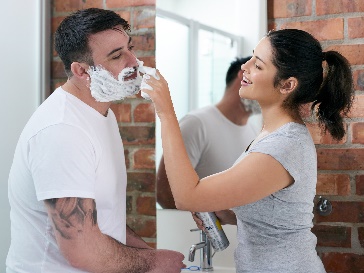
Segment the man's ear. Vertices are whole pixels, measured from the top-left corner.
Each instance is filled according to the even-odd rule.
[[[287,95],[296,89],[298,85],[298,81],[295,77],[291,77],[287,79],[282,81],[280,85],[280,90],[281,94]]]
[[[75,77],[79,78],[80,79],[87,79],[89,76],[87,72],[88,67],[89,66],[84,63],[74,62],[71,65],[71,71]]]

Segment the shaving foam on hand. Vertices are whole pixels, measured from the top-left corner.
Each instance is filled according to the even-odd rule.
[[[154,68],[143,66],[143,62],[141,61],[139,61],[139,72],[143,73],[142,80],[140,88],[143,89],[153,90],[153,88],[145,82],[148,78],[149,80],[151,75],[152,76],[156,79],[159,80],[160,78],[157,74],[157,72],[155,68]],[[149,95],[142,91],[141,92],[141,96],[145,99],[151,100]]]

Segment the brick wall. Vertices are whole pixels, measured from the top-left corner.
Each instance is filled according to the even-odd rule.
[[[318,164],[318,175],[317,196],[321,195],[331,201],[333,208],[332,214],[325,216],[315,215],[315,225],[313,229],[318,238],[318,245],[317,249],[323,261],[328,272],[337,273],[355,273],[364,272],[364,135],[364,8],[364,0],[268,0],[268,29],[297,28],[308,31],[321,41],[324,50],[333,49],[338,51],[348,58],[353,70],[356,93],[356,100],[349,118],[345,119],[347,135],[341,142],[335,142],[327,135],[321,135],[316,123],[311,123],[309,127],[317,148]]]
[[[124,144],[126,161],[128,176],[127,199],[127,224],[146,241],[150,245],[156,247],[156,239],[155,172],[155,118],[153,105],[139,96],[112,104],[112,109],[115,113],[119,124],[120,132]],[[52,32],[53,34],[64,17],[77,10],[93,7],[108,9],[113,10],[119,14],[131,24],[131,32],[129,33],[133,40],[137,57],[144,62],[145,65],[155,67],[155,0],[53,0],[52,9]],[[51,90],[63,84],[66,80],[66,76],[64,72],[63,65],[55,51],[53,49],[53,56],[51,77],[52,83]]]

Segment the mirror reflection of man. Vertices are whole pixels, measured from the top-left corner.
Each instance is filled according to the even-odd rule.
[[[9,177],[9,200],[11,207],[11,244],[6,263],[8,273],[27,272],[31,273],[40,272],[94,272],[125,272],[129,273],[146,272],[152,273],[169,272],[179,273],[184,266],[182,262],[184,257],[181,253],[168,250],[154,250],[126,225],[126,171],[123,147],[116,118],[110,107],[113,101],[127,97],[140,91],[141,78],[138,71],[138,61],[134,55],[131,39],[127,33],[130,25],[113,11],[91,8],[74,13],[63,20],[55,34],[55,48],[64,64],[68,79],[66,83],[55,90],[52,94],[36,111],[25,126],[18,143]]]
[[[185,116],[180,121],[180,126],[186,149],[191,162],[200,178],[223,171],[231,167],[241,154],[258,134],[261,129],[261,116],[257,114],[260,110],[259,106],[255,101],[242,100],[239,95],[243,73],[240,66],[252,57],[245,58],[236,58],[230,65],[227,71],[225,80],[226,85],[224,94],[222,98],[216,105],[212,105],[192,111]],[[162,208],[169,209],[176,209],[166,173],[164,163],[164,159],[162,156],[157,173],[157,201]]]

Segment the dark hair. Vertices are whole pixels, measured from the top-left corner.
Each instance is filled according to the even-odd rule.
[[[274,86],[278,86],[282,80],[294,77],[298,80],[298,87],[288,96],[283,105],[286,108],[293,111],[299,109],[302,104],[313,102],[311,110],[316,113],[319,122],[325,131],[328,130],[332,137],[338,140],[342,139],[345,134],[342,115],[347,115],[351,108],[354,96],[353,80],[350,65],[345,57],[335,51],[331,51],[323,52],[319,41],[310,34],[304,31],[296,29],[282,29],[284,30],[270,31],[267,35],[271,44],[273,53],[272,62],[278,70],[274,80]],[[323,65],[327,65],[327,70],[324,74]],[[322,62],[326,60],[326,64]]]
[[[121,25],[125,31],[130,31],[130,27],[127,21],[121,18],[118,14],[113,11],[95,8],[88,8],[90,9],[80,10],[65,18],[58,27],[55,33],[55,48],[64,65],[66,73],[68,77],[72,76],[71,69],[72,62],[85,62],[90,65],[93,65],[92,53],[89,47],[88,40],[90,35]]]
[[[237,76],[238,72],[241,70],[241,66],[245,63],[250,60],[252,56],[247,56],[249,57],[241,58],[237,58],[233,61],[231,62],[226,74],[225,82],[227,87],[230,85]]]

